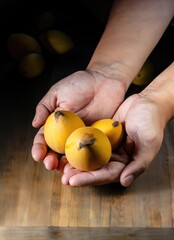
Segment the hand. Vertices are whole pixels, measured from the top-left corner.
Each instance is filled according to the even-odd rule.
[[[64,109],[72,111],[76,113],[83,119],[86,124],[90,124],[96,120],[103,118],[112,118],[116,111],[118,107],[124,99],[125,93],[127,89],[123,83],[124,81],[120,78],[120,74],[118,74],[118,79],[114,79],[106,77],[100,73],[89,71],[79,71],[54,84],[46,95],[42,99],[39,103],[36,108],[36,112],[35,117],[33,121],[33,126],[37,128],[41,127],[36,135],[34,139],[32,150],[32,156],[34,160],[39,161],[43,161],[47,169],[52,170],[58,168],[63,165],[62,162],[64,163],[64,159],[59,162],[61,156],[52,151],[48,149],[47,145],[44,139],[43,130],[43,126],[49,114],[56,109]]]
[[[150,165],[157,155],[161,146],[163,140],[164,130],[166,125],[165,118],[163,110],[158,103],[151,99],[140,94],[140,95],[136,94],[128,98],[120,107],[117,113],[117,117],[119,121],[124,122],[128,140],[133,142],[135,147],[132,155],[130,155],[130,160],[129,164],[125,167],[120,176],[120,181],[123,186],[128,186],[140,175],[147,170]],[[125,144],[125,149],[128,149],[128,144]]]
[[[163,139],[163,132],[165,125],[162,115],[163,114],[157,103],[150,100],[140,95],[136,94],[137,95],[133,95],[126,100],[122,104],[118,110],[114,118],[125,124],[125,128],[127,136],[125,138],[122,145],[118,151],[114,153],[109,163],[104,167],[96,171],[85,172],[81,172],[73,168],[68,164],[65,166],[62,179],[63,184],[69,184],[73,186],[79,186],[90,185],[103,184],[115,182],[119,181],[124,186],[129,186],[135,179],[137,177],[145,171],[157,155]]]
[[[62,163],[60,168],[58,170],[63,173],[62,179],[62,183],[65,185],[77,186],[102,185],[110,183],[119,182],[120,180],[120,173],[122,172],[129,160],[129,157],[122,146],[117,151],[116,153],[113,153],[111,158],[108,164],[100,169],[93,171],[88,171],[84,172],[76,169],[72,167],[69,163],[66,162],[66,160]]]

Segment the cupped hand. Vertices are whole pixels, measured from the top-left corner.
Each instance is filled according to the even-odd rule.
[[[67,185],[68,184],[73,186],[96,185],[110,183],[119,181],[123,186],[127,187],[140,175],[149,167],[151,163],[155,158],[160,148],[163,138],[163,134],[165,123],[163,120],[163,114],[159,104],[147,98],[137,94],[131,96],[122,103],[114,117],[125,125],[125,129],[126,135],[121,147],[114,153],[109,162],[106,166],[96,171],[84,172],[79,171],[73,168],[68,164],[64,167],[62,179],[62,183]]]
[[[32,124],[36,128],[40,128],[34,139],[32,149],[32,156],[34,160],[38,161],[42,161],[47,169],[52,170],[59,168],[59,169],[64,166],[65,158],[56,153],[49,149],[44,139],[43,131],[43,127],[48,115],[56,109],[63,109],[75,112],[81,117],[86,124],[89,124],[99,119],[104,118],[112,118],[120,104],[123,102],[125,96],[126,88],[119,74],[118,79],[109,78],[100,73],[89,71],[79,71],[59,81],[51,87],[45,96],[41,100],[38,104],[36,108],[36,112]]]
[[[117,112],[116,116],[120,121],[125,123],[125,128],[128,138],[133,142],[135,147],[132,155],[130,155],[130,160],[129,164],[125,167],[120,176],[120,180],[121,184],[125,186],[129,186],[136,178],[148,169],[152,162],[156,157],[158,153],[162,143],[164,134],[164,129],[166,125],[164,113],[159,103],[146,96],[142,94],[137,94],[128,98],[120,107]],[[127,147],[127,145],[124,146]]]

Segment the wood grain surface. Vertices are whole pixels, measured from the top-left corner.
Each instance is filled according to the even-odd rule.
[[[0,76],[1,80],[0,109],[1,113],[0,118],[0,224],[1,228],[0,235],[6,234],[6,228],[21,226],[26,227],[30,226],[33,227],[56,226],[63,227],[82,227],[139,228],[174,228],[174,122],[172,120],[167,126],[163,143],[160,151],[156,159],[147,172],[137,179],[137,180],[130,188],[124,188],[116,184],[92,187],[75,187],[63,186],[61,183],[61,176],[55,171],[47,171],[41,163],[36,163],[31,156],[31,150],[32,142],[37,130],[31,126],[31,122],[34,115],[36,105],[52,84],[58,80],[79,69],[84,69],[92,53],[101,32],[96,31],[96,29],[102,29],[99,23],[88,17],[88,24],[83,23],[83,28],[75,22],[74,27],[74,31],[71,25],[68,29],[74,38],[76,45],[75,49],[70,53],[62,57],[54,56],[47,56],[47,67],[44,75],[36,79],[25,79],[19,76],[18,65],[7,53],[3,59],[1,54]],[[162,41],[163,48],[154,52],[153,56],[158,70],[162,69],[172,58],[166,58],[166,54],[172,51],[167,51],[169,44],[167,40],[166,45]],[[3,54],[5,49],[0,45]],[[127,239],[134,239],[127,235]],[[22,234],[23,228],[18,232]],[[35,231],[41,231],[42,227]],[[160,237],[160,233],[156,236]]]
[[[83,227],[173,227],[174,209],[174,204],[173,200],[174,194],[174,154],[173,150],[174,128],[173,121],[168,125],[164,142],[160,152],[157,158],[148,171],[143,175],[130,187],[126,189],[120,187],[116,184],[93,187],[75,187],[63,186],[60,180],[61,176],[55,171],[51,172],[47,171],[42,165],[33,161],[30,152],[34,132],[29,124],[19,126],[15,123],[21,121],[22,115],[18,120],[13,118],[13,126],[6,142],[6,147],[1,145],[0,178],[0,187],[1,191],[0,198],[0,226],[60,226]]]
[[[101,228],[88,227],[84,228],[84,227],[80,228],[74,227],[20,227],[0,227],[0,238],[3,240],[21,240],[26,239],[24,240],[29,240],[33,239],[38,240],[42,239],[43,240],[58,240],[56,239],[67,240],[75,239],[78,240],[87,240],[91,239],[100,240],[147,240],[151,239],[156,240],[173,240],[174,236],[174,230],[170,228],[165,228],[161,229],[157,228]]]

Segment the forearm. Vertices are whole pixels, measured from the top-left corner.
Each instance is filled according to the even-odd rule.
[[[153,0],[155,1],[148,0],[144,1],[136,0],[121,0],[114,2],[107,25],[104,32],[87,68],[91,70],[100,72],[108,76],[114,77],[115,73],[118,75],[118,70],[126,75],[127,87],[128,88],[133,79],[142,66],[144,62],[151,52],[161,37],[173,17],[174,11],[174,0]]]
[[[165,126],[167,122],[174,118],[174,90],[173,92],[174,86],[174,62],[167,68],[146,87],[140,94],[143,98],[144,97],[157,104],[161,110],[161,116],[160,120],[163,121],[163,125]]]

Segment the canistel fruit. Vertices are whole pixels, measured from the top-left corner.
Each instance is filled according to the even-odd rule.
[[[109,139],[111,143],[112,149],[114,149],[118,147],[121,142],[123,138],[124,132],[123,125],[117,121],[113,119],[102,119],[93,123],[91,126],[101,130],[102,132],[106,134],[106,135]]]
[[[71,50],[74,46],[74,44],[72,40],[65,32],[58,30],[49,30],[44,32],[39,35],[39,38],[42,44],[50,53],[57,54],[64,54]]]
[[[73,132],[71,133],[66,142],[65,147],[65,154],[68,161],[73,167],[79,170],[84,171],[89,171],[98,169],[102,167],[107,164],[111,156],[112,150],[110,142],[108,138],[103,132],[96,128],[90,127],[83,127],[77,129]]]
[[[142,67],[134,79],[132,83],[135,85],[141,86],[149,84],[153,79],[155,76],[155,68],[151,61],[148,59],[147,59]]]
[[[28,78],[32,78],[37,77],[42,74],[45,68],[45,61],[42,55],[37,53],[29,53],[31,54],[27,54],[21,61],[19,65],[19,72],[21,75],[22,76]]]
[[[23,57],[30,53],[37,53],[41,54],[42,52],[42,50],[38,42],[33,36],[23,33],[13,33],[8,37],[7,42],[8,49],[10,53],[15,59],[20,61]]]
[[[44,126],[44,134],[45,140],[48,146],[53,150],[58,153],[63,154],[65,153],[65,143],[69,135],[75,130],[80,127],[84,127],[85,125],[81,118],[73,112],[64,110],[59,110],[50,114],[47,119]]]

